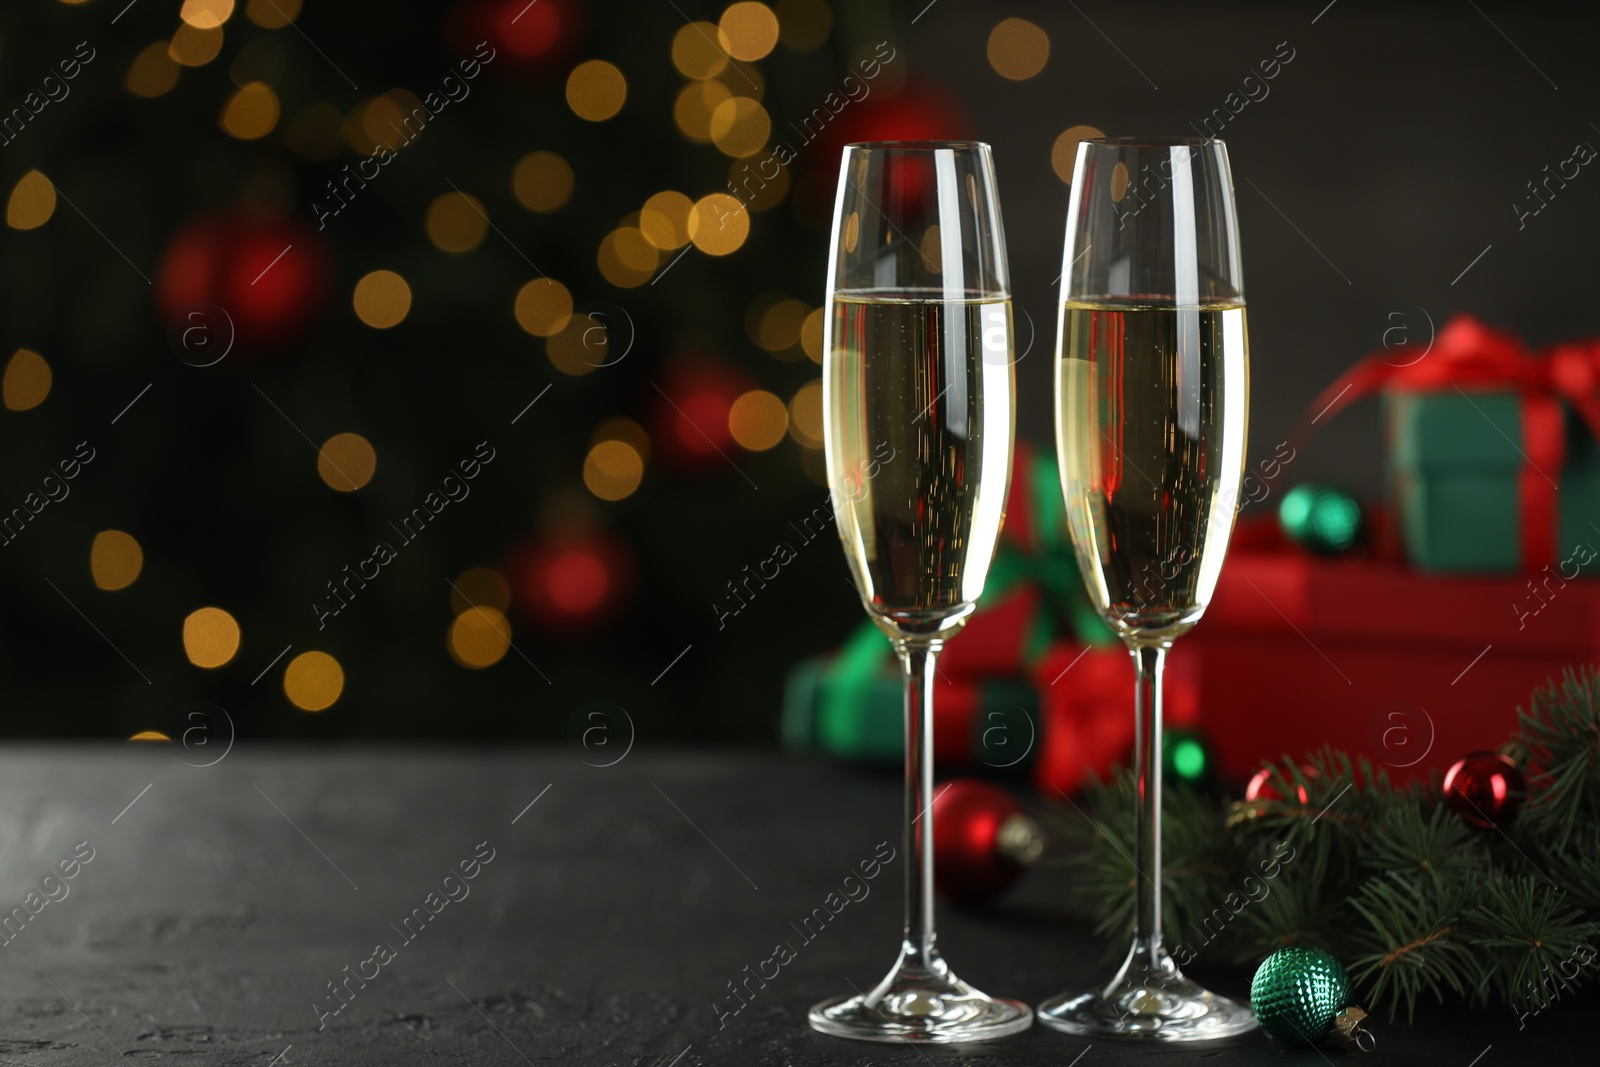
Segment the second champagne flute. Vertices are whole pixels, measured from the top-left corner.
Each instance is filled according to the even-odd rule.
[[[876,987],[817,1004],[808,1016],[814,1029],[837,1036],[878,1041],[957,1042],[995,1038],[1027,1029],[1033,1018],[1026,1004],[989,997],[957,978],[938,952],[933,920],[933,813],[932,688],[937,654],[973,611],[995,551],[1010,475],[1014,399],[1011,306],[1004,240],[988,146],[970,142],[880,142],[848,146],[842,161],[830,253],[824,380],[825,437],[828,478],[837,525],[863,606],[899,652],[906,679],[905,928],[898,958]]]
[[[1053,998],[1037,1008],[1042,1024],[1079,1035],[1193,1041],[1232,1036],[1257,1026],[1250,1009],[1205,990],[1184,976],[1164,945],[1161,922],[1162,671],[1169,646],[1198,622],[1216,585],[1235,517],[1245,456],[1248,400],[1248,360],[1244,293],[1232,180],[1225,146],[1217,140],[1121,138],[1084,141],[1079,145],[1066,230],[1056,385],[1057,439],[1070,532],[1091,600],[1129,648],[1136,671],[1135,766],[1138,798],[1133,883],[1135,902],[1132,946],[1121,969],[1109,982],[1089,992]]]

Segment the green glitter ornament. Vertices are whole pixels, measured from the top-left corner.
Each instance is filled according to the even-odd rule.
[[[1251,1006],[1263,1030],[1274,1038],[1292,1044],[1313,1046],[1331,1033],[1346,1047],[1369,1052],[1376,1043],[1371,1033],[1360,1026],[1366,1012],[1346,1004],[1352,990],[1345,970],[1331,954],[1313,947],[1293,946],[1278,950],[1266,958],[1258,968],[1251,985]]]

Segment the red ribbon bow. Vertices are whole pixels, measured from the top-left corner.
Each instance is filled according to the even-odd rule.
[[[1531,355],[1516,336],[1489,327],[1468,315],[1460,315],[1450,320],[1428,347],[1407,346],[1367,356],[1333,382],[1312,404],[1289,438],[1298,448],[1311,433],[1313,425],[1367,394],[1390,388],[1413,392],[1456,391],[1465,396],[1472,391],[1513,391],[1521,397],[1522,441],[1517,446],[1525,461],[1518,480],[1524,568],[1535,571],[1554,562],[1557,531],[1557,479],[1567,457],[1562,401],[1572,406],[1596,438],[1600,440],[1600,340],[1561,343]]]

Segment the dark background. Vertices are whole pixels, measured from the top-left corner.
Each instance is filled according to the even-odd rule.
[[[653,284],[618,289],[595,266],[600,240],[660,189],[700,196],[723,187],[731,159],[677,133],[671,108],[687,80],[671,65],[670,42],[689,19],[718,20],[723,4],[539,2],[566,15],[555,45],[525,60],[507,50],[302,251],[325,269],[322,308],[270,345],[241,326],[238,351],[213,368],[184,363],[154,285],[174,235],[218,217],[315,228],[310,203],[357,153],[312,159],[291,149],[286,131],[316,103],[348,112],[395,87],[425,95],[471,50],[473,5],[307,1],[293,28],[261,29],[238,4],[219,55],[152,100],[125,90],[129,64],[177,26],[177,0],[28,1],[0,12],[0,103],[12,108],[84,40],[97,58],[0,153],[4,190],[37,167],[62,197],[47,224],[0,238],[3,359],[24,346],[49,360],[54,386],[35,409],[0,412],[0,509],[13,508],[81,440],[98,456],[0,555],[0,694],[10,735],[121,737],[170,725],[188,700],[220,704],[245,736],[465,738],[560,737],[593,700],[629,708],[642,741],[771,739],[787,665],[837,642],[862,620],[839,550],[820,538],[720,631],[712,602],[821,501],[819,452],[788,438],[771,451],[680,454],[674,402],[762,387],[788,400],[820,370],[795,346],[775,357],[754,344],[744,325],[752,303],[779,292],[814,307],[821,301],[835,145],[827,137],[798,151],[783,203],[753,215],[749,240],[725,258],[690,250]],[[782,45],[754,65],[776,136],[821,103],[856,59],[888,40],[897,56],[830,134],[978,136],[994,144],[1018,302],[1038,332],[1017,370],[1022,436],[1047,449],[1053,307],[1066,188],[1050,165],[1060,132],[1084,123],[1111,133],[1186,133],[1287,41],[1295,57],[1227,127],[1244,235],[1254,357],[1252,458],[1270,455],[1298,413],[1353,360],[1470,312],[1539,344],[1593,332],[1595,198],[1587,168],[1520,231],[1513,203],[1582,141],[1597,145],[1593,11],[1524,4],[1068,4],[837,3],[825,42],[802,52]],[[600,314],[627,357],[581,378],[559,373],[511,314],[517,291],[540,271],[564,282],[583,311]],[[310,602],[483,439],[497,459],[322,632]],[[510,581],[513,650],[488,669],[464,669],[447,654],[451,579],[475,566],[497,567]],[[1354,411],[1325,430],[1290,476],[1379,489],[1379,450],[1372,411]],[[581,476],[596,427],[620,414],[652,436],[642,484],[624,501],[597,501]],[[571,618],[539,606],[536,575],[575,546],[600,561],[612,589],[600,612]],[[235,140],[217,122],[249,48],[264,49],[283,116],[265,138]],[[475,251],[450,255],[429,244],[422,221],[430,203],[454,187],[478,197],[494,227]],[[509,185],[516,160],[536,148],[561,153],[577,175],[572,200],[549,215],[524,211]],[[1020,83],[999,77],[984,56],[990,29],[1010,15],[1035,21],[1052,41],[1044,72]],[[567,72],[593,57],[613,61],[629,80],[623,111],[601,124],[577,119],[562,99]],[[317,715],[297,710],[282,693],[284,664],[309,649],[336,656],[346,676],[341,699]],[[238,655],[215,671],[190,665],[180,636],[183,617],[207,604],[229,610],[243,631]],[[365,435],[379,456],[374,480],[357,493],[335,493],[317,477],[315,445],[342,431]],[[363,326],[350,307],[356,280],[378,268],[404,274],[414,297],[406,321],[387,331]],[[144,571],[130,588],[104,593],[89,577],[89,543],[105,528],[131,532],[144,548]]]

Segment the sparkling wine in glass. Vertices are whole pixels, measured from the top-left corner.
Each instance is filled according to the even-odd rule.
[[[989,146],[970,142],[875,142],[844,149],[832,234],[824,370],[825,444],[832,507],[856,586],[869,616],[889,636],[903,664],[906,685],[905,930],[897,959],[887,975],[871,989],[818,1003],[808,1015],[814,1029],[837,1036],[877,1041],[950,1042],[984,1040],[1018,1032],[1032,1024],[1027,1005],[988,997],[955,976],[938,952],[933,919],[933,824],[932,685],[937,654],[973,611],[995,551],[1010,474],[1014,404],[1012,318],[1005,248]]]
[[[1135,924],[1129,955],[1113,979],[1090,991],[1056,997],[1038,1006],[1041,1023],[1078,1035],[1196,1041],[1237,1035],[1257,1026],[1249,1008],[1207,991],[1183,976],[1164,946],[1161,925],[1162,668],[1170,644],[1197,623],[1214,591],[1233,524],[1245,460],[1248,399],[1248,347],[1236,211],[1226,148],[1215,139],[1107,138],[1080,143],[1067,222],[1055,392],[1058,448],[1070,533],[1091,600],[1132,653],[1136,671],[1135,769],[1138,801],[1134,862]]]

